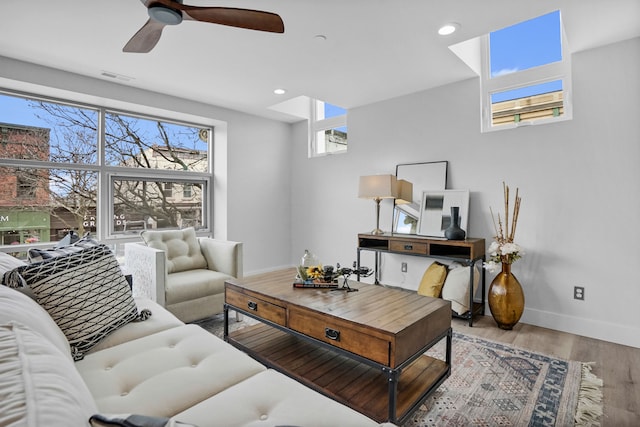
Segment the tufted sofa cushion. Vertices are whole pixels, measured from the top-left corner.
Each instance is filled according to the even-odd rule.
[[[136,413],[170,417],[266,369],[263,365],[196,325],[186,325],[172,328],[87,355],[83,360],[76,362],[76,367],[93,395],[100,413]]]
[[[245,426],[302,426],[325,427],[362,427],[379,425],[363,415],[348,408],[324,396],[276,371],[270,369],[252,377],[197,405],[177,415],[174,419],[201,426],[214,427]]]
[[[157,249],[162,250],[166,253],[167,261],[167,273],[172,273],[196,269],[207,269],[207,262],[201,251],[199,243],[195,233],[195,229],[191,227],[180,230],[166,230],[160,231],[146,230],[140,233],[142,238],[148,246]]]

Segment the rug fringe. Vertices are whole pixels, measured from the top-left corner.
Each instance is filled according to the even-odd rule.
[[[600,419],[603,415],[603,393],[602,389],[603,385],[603,381],[591,372],[594,361],[587,363],[582,363],[582,378],[578,398],[578,402],[574,420],[576,426],[585,426],[600,425]]]

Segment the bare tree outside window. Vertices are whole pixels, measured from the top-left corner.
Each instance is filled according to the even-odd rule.
[[[13,109],[24,109],[24,122],[16,124],[4,123],[0,114],[0,161],[0,175],[15,183],[12,190],[0,190],[0,219],[7,219],[7,224],[0,223],[0,233],[20,235],[18,243],[24,242],[30,233],[16,233],[15,228],[23,224],[25,229],[42,222],[42,213],[49,216],[48,225],[40,231],[42,240],[55,240],[67,230],[95,231],[100,216],[106,213],[103,207],[98,213],[98,184],[100,175],[107,180],[105,167],[132,171],[118,175],[146,176],[145,178],[111,180],[111,200],[114,222],[110,232],[119,233],[128,232],[141,223],[146,227],[181,227],[186,219],[196,227],[207,227],[202,190],[206,178],[189,179],[187,175],[180,177],[183,173],[209,173],[208,153],[210,129],[106,111],[104,115],[104,142],[99,141],[100,110],[90,108],[0,95],[0,106],[10,102]],[[184,197],[185,185],[193,188],[193,197]],[[37,212],[30,221],[24,220],[26,211]],[[12,167],[12,165],[26,160],[29,167]],[[104,161],[98,159],[100,143],[103,147]],[[148,170],[141,174],[133,171],[141,169]],[[31,167],[34,162],[43,166]],[[157,170],[158,178],[151,178]],[[13,218],[23,218],[17,222]]]

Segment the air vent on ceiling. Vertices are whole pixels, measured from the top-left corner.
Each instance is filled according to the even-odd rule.
[[[133,80],[133,78],[116,73],[108,71],[102,70],[101,72],[101,76],[124,81],[129,81]]]

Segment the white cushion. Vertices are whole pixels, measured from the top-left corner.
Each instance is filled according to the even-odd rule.
[[[185,325],[167,330],[86,355],[83,360],[76,362],[76,367],[93,395],[100,412],[116,414],[129,413],[170,417],[265,369],[263,365],[196,325]]]
[[[4,286],[0,286],[0,324],[5,324],[11,321],[16,321],[39,333],[53,344],[57,348],[72,361],[69,343],[64,334],[48,313],[38,304],[32,299],[18,291]]]
[[[130,322],[109,334],[88,351],[88,354],[108,348],[171,328],[182,326],[185,324],[163,307],[149,299],[140,297],[141,298],[134,298],[137,307],[139,311],[147,309],[152,313],[152,316],[142,322]]]
[[[97,408],[91,397],[90,393],[74,366],[72,361],[40,334],[17,322],[0,325],[0,426],[20,426],[31,427],[54,426],[87,426],[89,417],[96,412]]]
[[[201,251],[199,243],[194,228],[191,227],[180,230],[166,230],[158,231],[146,230],[140,233],[147,246],[157,249],[162,250],[166,253],[167,265],[167,273],[171,273],[196,269],[207,269],[207,263],[205,258]]]
[[[165,294],[166,304],[170,305],[205,297],[224,293],[224,284],[226,280],[232,279],[232,277],[226,274],[206,269],[196,269],[192,270],[177,272],[167,276],[165,288]]]
[[[469,295],[470,267],[466,267],[458,266],[449,271],[442,289],[442,299],[451,301],[452,310],[458,314],[461,315],[469,311]],[[475,296],[481,273],[476,266],[474,273],[474,281],[473,292]]]
[[[355,427],[378,426],[379,424],[361,414],[310,389],[282,374],[270,369],[252,377],[175,416],[175,420],[194,424],[204,427],[250,426]]]
[[[26,265],[25,262],[6,253],[0,251],[0,278],[6,272],[18,267]]]

